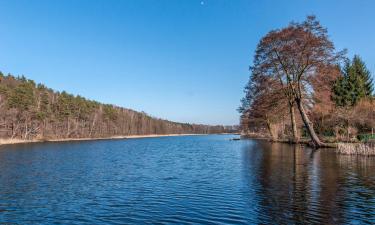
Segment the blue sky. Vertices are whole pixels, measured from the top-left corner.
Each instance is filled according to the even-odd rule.
[[[248,68],[251,63],[255,48],[260,38],[270,30],[287,25],[291,21],[302,21],[307,15],[315,14],[322,24],[327,27],[330,36],[338,49],[348,48],[348,56],[359,53],[365,61],[371,72],[375,73],[375,0],[339,0],[335,1],[319,0],[270,1],[242,0],[125,0],[121,1],[67,0],[60,1],[48,0],[19,1],[15,0],[8,1],[0,0],[0,53],[0,71],[19,75],[24,74],[29,78],[60,91],[64,90],[106,103],[110,103],[148,113],[154,116],[175,121],[210,124],[237,124],[239,115],[236,111],[249,75]]]

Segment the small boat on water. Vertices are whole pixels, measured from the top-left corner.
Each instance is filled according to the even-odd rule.
[[[242,139],[239,138],[231,138],[230,140],[233,141],[237,141]]]

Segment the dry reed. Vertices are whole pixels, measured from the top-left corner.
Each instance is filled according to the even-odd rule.
[[[336,151],[337,153],[349,155],[360,155],[371,156],[375,156],[375,143],[339,143],[337,146]]]

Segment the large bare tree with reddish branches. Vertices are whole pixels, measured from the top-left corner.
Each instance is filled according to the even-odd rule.
[[[271,77],[261,75],[252,73],[248,83],[245,88],[246,95],[241,101],[241,105],[239,110],[242,114],[241,119],[242,131],[256,130],[260,135],[265,127],[270,136],[271,140],[276,141],[281,128],[284,126],[284,117],[288,114],[287,109],[287,103],[284,98],[278,98],[283,95],[283,91],[279,82]],[[284,129],[281,132],[283,136]],[[275,99],[279,99],[276,102]],[[283,124],[281,127],[280,127],[281,123]]]
[[[329,40],[326,29],[321,26],[314,16],[309,16],[303,23],[292,23],[285,28],[271,31],[264,37],[261,40],[257,47],[252,69],[252,73],[261,76],[266,76],[278,80],[282,88],[285,97],[288,101],[292,112],[294,105],[296,105],[301,115],[302,120],[316,147],[323,147],[327,145],[321,141],[314,130],[313,125],[308,116],[305,106],[306,100],[311,94],[314,91],[312,87],[312,78],[316,76],[319,69],[324,66],[337,64],[344,52],[336,52],[333,43]]]
[[[257,120],[264,123],[268,130],[271,138],[274,142],[277,138],[277,134],[275,130],[275,125],[280,122],[286,113],[285,111],[286,107],[286,102],[283,98],[278,101],[273,101],[283,94],[280,84],[272,78],[263,76],[257,76],[255,73],[251,78],[252,85],[251,90],[253,96],[252,97],[251,107],[247,111],[249,117],[254,120]]]

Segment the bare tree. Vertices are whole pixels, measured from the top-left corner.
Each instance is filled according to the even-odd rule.
[[[302,119],[313,142],[318,147],[328,146],[321,141],[314,130],[313,125],[309,118],[304,105],[308,97],[312,95],[313,90],[311,82],[313,77],[317,75],[317,71],[320,67],[330,65],[336,64],[341,57],[343,52],[336,53],[333,43],[328,38],[326,29],[321,26],[314,16],[309,16],[303,23],[292,23],[285,28],[271,31],[264,37],[261,40],[257,47],[254,63],[252,68],[253,72],[262,76],[267,76],[278,80],[288,101],[291,105],[296,104]]]

